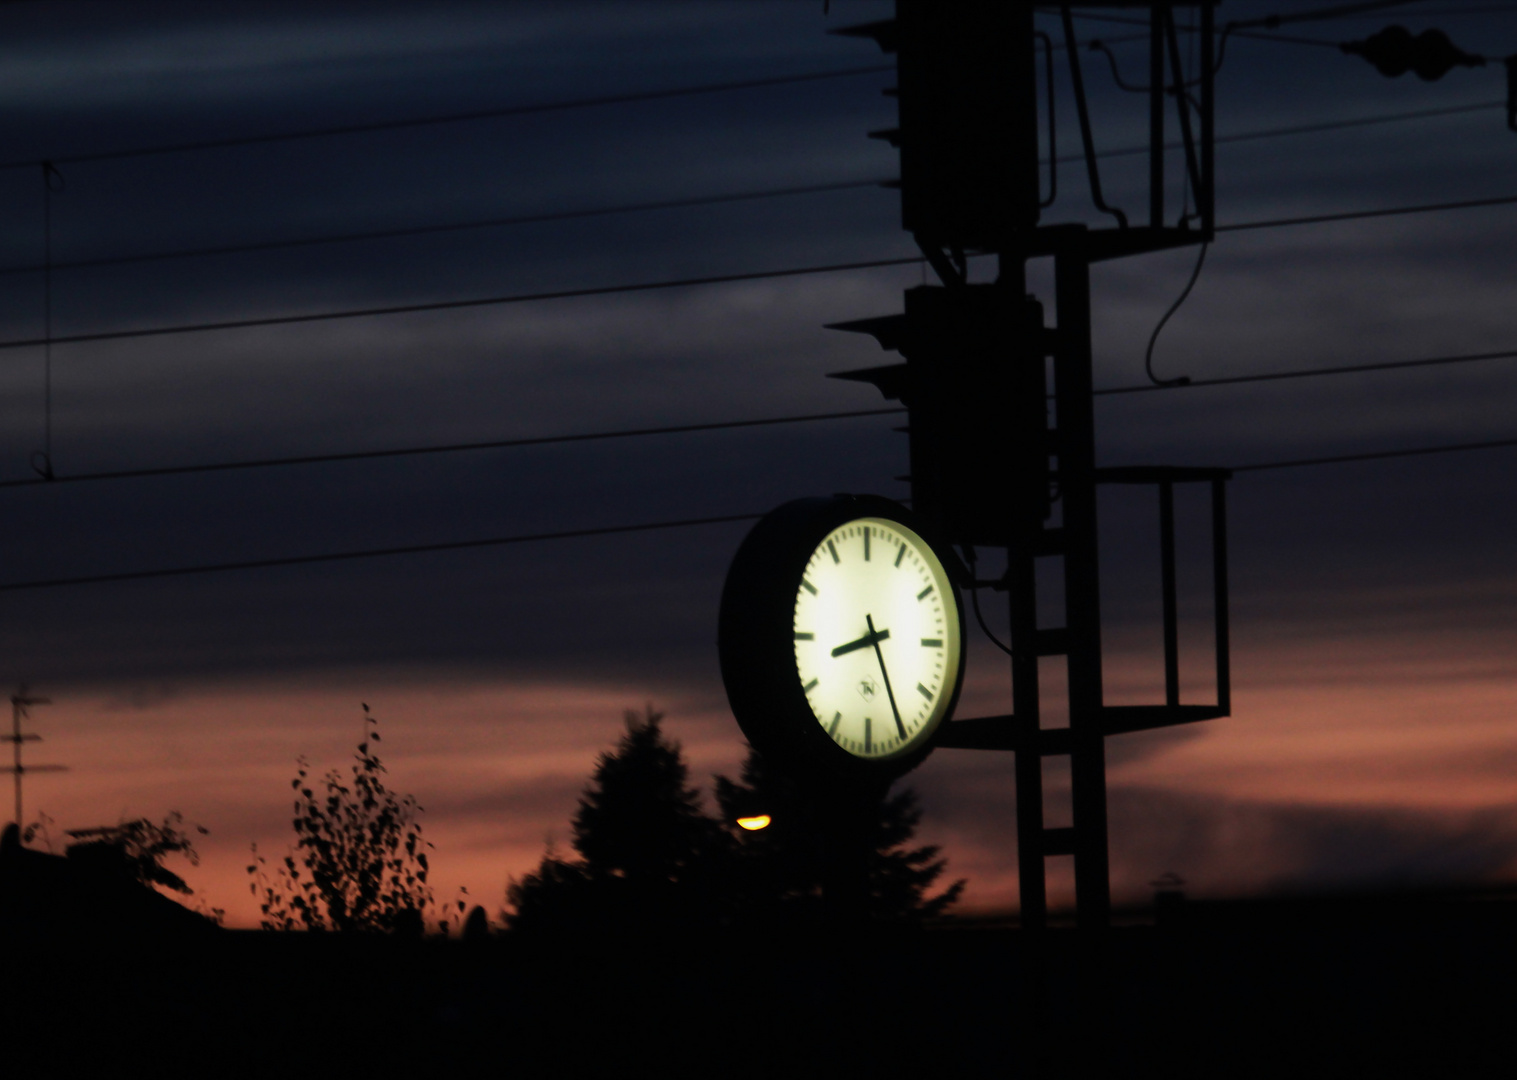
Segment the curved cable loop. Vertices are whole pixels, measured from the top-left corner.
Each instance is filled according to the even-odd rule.
[[[1181,376],[1171,379],[1160,379],[1154,374],[1152,363],[1155,345],[1163,328],[1188,297],[1197,281],[1205,260],[1210,241],[1202,243],[1199,256],[1188,282],[1182,292],[1158,322],[1149,340],[1145,356],[1145,372],[1152,383],[1156,386],[1185,386],[1190,384],[1191,380],[1189,376]]]
[[[1129,226],[1128,218],[1122,209],[1107,205],[1103,198],[1095,152],[1088,105],[1086,99],[1070,5],[1065,3],[1060,6],[1066,48],[1069,62],[1071,82],[1074,94],[1092,202],[1096,209],[1115,217],[1120,228],[1125,229]]]
[[[1127,83],[1123,78],[1118,67],[1115,55],[1105,43],[1098,39],[1094,39],[1089,42],[1087,47],[1090,51],[1103,53],[1108,60],[1114,81],[1119,88],[1125,91],[1135,93],[1147,93],[1151,90],[1151,86],[1143,86]]]
[[[1099,39],[1092,39],[1086,47],[1091,51],[1098,51],[1105,54],[1111,68],[1114,81],[1119,88],[1129,92],[1146,93],[1151,91],[1151,86],[1130,84],[1124,80],[1120,72],[1115,55],[1108,45]],[[1212,75],[1219,72],[1225,60],[1227,42],[1237,24],[1229,23],[1222,30],[1218,37],[1218,55],[1212,67]],[[1203,77],[1199,76],[1184,83],[1184,90],[1189,90],[1200,85]],[[1173,86],[1166,85],[1163,92],[1172,96],[1177,92]],[[1199,111],[1199,104],[1188,92],[1186,96]]]
[[[980,585],[977,572],[977,557],[973,546],[966,544],[964,547],[965,559],[969,566],[970,572],[972,608],[982,632],[996,647],[1009,656],[1013,655],[1012,649],[1001,641],[990,629],[984,618],[979,605],[978,596]]]

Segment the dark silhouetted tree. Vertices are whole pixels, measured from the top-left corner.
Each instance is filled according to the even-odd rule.
[[[163,861],[168,855],[183,855],[192,866],[199,866],[199,858],[180,812],[172,810],[159,825],[146,818],[122,822],[116,825],[65,831],[75,842],[66,846],[65,853],[68,858],[103,869],[108,867],[144,885],[162,887],[185,896],[193,895],[193,889],[178,875],[164,866]],[[200,825],[190,825],[190,829],[202,836],[209,831]],[[27,839],[33,832],[29,826]]]
[[[739,917],[753,919],[811,920],[820,916],[825,851],[823,825],[812,802],[792,779],[773,767],[758,752],[750,749],[737,782],[721,775],[716,778],[716,796],[723,813],[723,823],[735,841]],[[941,915],[958,900],[966,883],[962,878],[935,895],[929,895],[948,864],[937,845],[910,846],[923,813],[918,798],[913,790],[905,788],[883,796],[870,816],[866,837],[869,918],[882,921],[916,921]],[[764,830],[743,833],[735,824],[737,818],[763,812],[773,820]]]
[[[823,822],[800,788],[751,750],[737,781],[717,776],[715,787],[722,819],[712,819],[702,809],[699,792],[690,785],[680,747],[661,732],[661,715],[650,710],[626,713],[626,731],[613,751],[602,754],[572,821],[573,856],[562,855],[551,843],[535,870],[508,885],[505,921],[511,930],[575,932],[675,926],[805,924],[822,918],[822,884],[827,866]],[[911,845],[923,812],[915,794],[909,788],[879,799],[862,840],[867,858],[869,915],[879,921],[912,922],[939,915],[956,902],[966,884],[960,880],[933,894],[947,864],[936,845]],[[739,831],[734,819],[756,812],[770,813],[774,824],[758,832]]]
[[[365,735],[357,748],[349,782],[337,768],[326,773],[319,785],[309,780],[309,764],[302,758],[291,786],[296,792],[293,825],[298,840],[270,878],[267,861],[254,850],[254,862],[248,866],[252,892],[259,898],[263,929],[292,929],[422,934],[433,907],[426,842],[417,818],[422,809],[412,795],[396,796],[383,784],[385,769],[372,745],[380,740],[376,722],[364,704]]]
[[[642,714],[629,710],[625,715],[626,730],[613,751],[603,753],[581,798],[572,825],[572,843],[578,859],[564,858],[550,846],[536,870],[508,886],[506,922],[511,929],[611,929],[706,922],[718,916],[721,905],[715,894],[722,880],[721,867],[728,846],[722,828],[702,810],[700,793],[688,784],[688,770],[678,743],[669,739],[660,728],[663,716],[650,707]]]

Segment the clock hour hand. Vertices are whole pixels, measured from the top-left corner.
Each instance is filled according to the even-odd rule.
[[[870,636],[885,684],[893,715],[900,737],[904,740],[907,734],[894,697],[893,692],[881,650],[878,643],[888,637],[888,630],[877,632],[873,629],[872,616],[866,615],[866,622],[871,631]]]
[[[857,650],[874,646],[880,641],[888,639],[891,632],[887,629],[879,631],[873,630],[872,617],[866,616],[866,620],[869,620],[870,632],[858,639],[835,648],[831,652],[831,656],[838,657]]]

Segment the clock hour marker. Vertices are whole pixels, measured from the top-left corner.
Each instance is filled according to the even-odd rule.
[[[818,591],[809,581],[803,578],[801,584],[810,594],[817,595]]]
[[[870,530],[868,526],[863,527],[863,556],[865,561],[870,561]]]
[[[796,631],[794,634],[794,640],[799,641],[809,641],[814,640],[814,633],[810,632],[804,632]],[[923,644],[926,644],[925,639]]]
[[[871,719],[865,716],[864,721],[864,748],[866,753],[871,751]]]
[[[833,541],[829,540],[827,542],[827,547],[835,564],[839,563],[840,559]]]
[[[922,638],[920,642],[922,647],[937,648],[943,648],[943,643],[942,639],[936,638]],[[805,635],[809,638],[811,635]]]
[[[906,544],[902,542],[897,557],[894,563],[894,567],[899,567],[906,552]]]
[[[835,737],[841,718],[841,711],[835,713],[834,717],[828,729],[829,736]]]
[[[934,696],[933,692],[920,683],[917,683],[917,690],[929,701],[933,700]]]
[[[819,684],[819,678],[813,678],[811,681],[803,686],[803,692],[808,693]]]
[[[929,584],[924,590],[917,594],[917,598],[919,601],[923,599],[933,592],[934,586]]]

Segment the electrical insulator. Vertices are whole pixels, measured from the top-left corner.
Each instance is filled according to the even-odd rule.
[[[1455,46],[1442,30],[1430,29],[1414,36],[1403,26],[1393,25],[1362,41],[1342,43],[1339,48],[1346,54],[1362,56],[1383,75],[1394,78],[1413,70],[1423,81],[1434,81],[1443,77],[1453,66],[1478,67],[1486,64],[1484,57],[1467,53]]]

